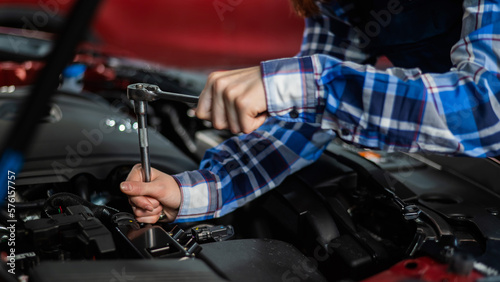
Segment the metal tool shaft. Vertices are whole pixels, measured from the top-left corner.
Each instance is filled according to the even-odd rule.
[[[151,182],[151,168],[148,143],[147,120],[147,102],[162,99],[174,101],[178,101],[193,104],[198,103],[199,97],[185,94],[162,91],[157,85],[155,85],[144,83],[136,83],[127,86],[127,97],[134,102],[134,109],[137,116],[138,124],[138,132],[141,157],[141,162],[144,173],[144,182]]]
[[[135,105],[135,112],[137,116],[138,124],[138,132],[141,158],[141,162],[144,174],[144,182],[151,182],[151,166],[149,154],[148,136],[147,125],[147,102],[143,101],[134,101]]]

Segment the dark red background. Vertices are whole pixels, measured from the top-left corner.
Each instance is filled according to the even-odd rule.
[[[94,22],[94,32],[104,45],[106,50],[171,66],[190,68],[204,68],[233,67],[258,64],[261,60],[291,56],[297,53],[300,47],[304,21],[293,13],[287,0],[113,0],[103,0]],[[0,5],[13,5],[17,6],[28,5],[49,15],[55,12],[62,14],[75,2],[68,0],[0,0]]]

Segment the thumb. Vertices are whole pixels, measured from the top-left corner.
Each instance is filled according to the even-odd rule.
[[[201,93],[199,97],[199,101],[196,109],[195,110],[196,117],[200,119],[206,120],[210,120],[212,115],[212,94],[211,83],[209,80]]]
[[[156,198],[157,194],[156,196],[155,190],[157,193],[158,189],[153,188],[154,184],[150,182],[134,181],[125,181],[120,184],[120,188],[123,193],[129,196],[150,196],[154,198]]]
[[[211,103],[211,99],[206,99],[200,98],[200,100],[195,110],[195,114],[197,118],[205,120],[210,120],[212,115],[212,111],[211,107],[212,107]]]

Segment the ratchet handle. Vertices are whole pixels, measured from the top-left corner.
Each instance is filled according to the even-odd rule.
[[[136,83],[127,86],[127,95],[130,100],[139,101],[154,101],[160,99],[174,101],[176,101],[193,104],[197,104],[199,100],[198,96],[184,94],[171,92],[163,91],[156,85],[144,83]]]
[[[141,161],[142,168],[144,173],[144,182],[151,182],[151,167],[150,160],[148,139],[147,122],[147,102],[143,101],[135,101],[134,104],[138,122],[138,133],[140,149]]]

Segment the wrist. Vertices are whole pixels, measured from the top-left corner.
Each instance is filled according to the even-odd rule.
[[[183,198],[181,186],[181,184],[178,179],[174,176],[170,176],[171,180],[171,187],[174,187],[172,192],[174,193],[176,198],[176,202],[178,202],[178,204],[175,209],[176,209],[178,212],[182,204]]]

